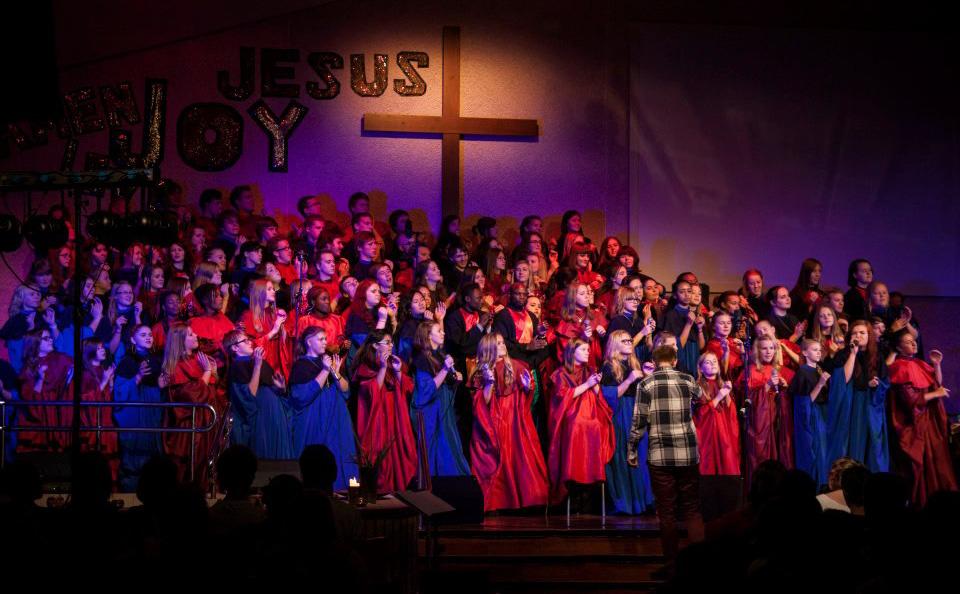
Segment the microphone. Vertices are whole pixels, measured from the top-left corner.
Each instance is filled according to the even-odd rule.
[[[295,254],[295,258],[301,262],[305,261],[305,250],[301,248],[296,250]]]

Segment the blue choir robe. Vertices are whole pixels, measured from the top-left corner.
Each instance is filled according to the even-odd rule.
[[[614,455],[606,467],[606,486],[616,513],[636,515],[652,509],[654,501],[647,464],[648,435],[644,434],[638,445],[639,467],[630,467],[627,463],[627,446],[636,397],[636,389],[638,382],[631,385],[621,398],[617,396],[617,387],[619,383],[615,380],[608,361],[603,367],[602,393],[612,411],[616,438],[616,447]],[[630,372],[627,366],[623,365],[624,378]]]
[[[258,458],[267,459],[290,459],[294,457],[288,410],[288,406],[277,390],[273,383],[274,370],[267,361],[263,361],[260,374],[260,378],[256,395],[250,392],[249,385],[254,363],[252,357],[236,357],[231,364],[229,373],[228,392],[233,420],[230,440],[232,444],[242,444],[254,451]]]
[[[853,397],[853,388],[852,381],[847,381],[844,374],[843,365],[848,356],[848,349],[843,349],[830,358],[823,361],[821,367],[830,374],[827,408],[827,460],[830,465],[838,458],[848,456],[850,451],[850,432]]]
[[[321,358],[305,357],[296,360],[291,370],[290,385],[291,424],[293,439],[293,455],[297,458],[307,445],[321,444],[330,449],[337,461],[338,468],[335,489],[346,489],[350,478],[360,476],[356,460],[356,439],[347,403],[350,391],[341,391],[331,374],[323,387],[314,380],[322,370]]]
[[[24,343],[24,337],[29,331],[29,325],[26,313],[20,313],[10,317],[0,329],[0,339],[4,340],[8,353],[9,362],[17,373],[19,374],[22,369],[22,363]],[[40,328],[43,323],[40,318],[41,314],[36,311],[34,321],[34,329]]]
[[[411,422],[415,432],[425,441],[429,471],[432,476],[462,476],[470,474],[470,469],[463,452],[457,424],[457,418],[455,410],[455,396],[458,383],[452,374],[448,374],[445,381],[438,388],[434,382],[435,373],[427,358],[422,352],[414,356],[413,364],[415,388],[410,406]],[[441,363],[446,356],[441,350],[432,355]],[[419,418],[423,418],[423,435],[419,435],[420,431]]]
[[[680,371],[691,374],[695,377],[699,376],[697,364],[700,354],[696,325],[690,329],[686,345],[680,346],[680,337],[686,324],[689,308],[678,305],[664,313],[662,329],[672,333],[677,337],[678,359],[676,368]]]
[[[866,465],[871,472],[888,472],[890,468],[890,448],[888,435],[886,395],[890,385],[887,369],[882,356],[878,355],[878,365],[874,375],[881,381],[875,389],[869,386],[870,377],[865,352],[859,352],[852,380],[851,409],[848,444],[848,456]]]
[[[158,385],[162,364],[160,356],[141,352],[129,352],[117,366],[113,394],[114,402],[136,402],[157,403],[165,401],[162,392]],[[135,432],[121,432],[118,435],[121,460],[118,478],[121,492],[136,492],[141,467],[152,457],[163,452],[161,433]],[[161,427],[164,414],[164,409],[158,407],[116,406],[111,409],[115,425],[119,427]],[[135,382],[141,365],[145,361],[150,365],[151,373],[143,377],[140,383]]]
[[[829,397],[829,389],[827,385],[823,385],[815,402],[811,398],[811,394],[819,380],[820,374],[817,369],[808,365],[803,365],[797,370],[787,390],[792,400],[794,409],[794,436],[793,443],[796,468],[805,472],[813,478],[819,488],[827,485],[829,472],[833,460],[828,460],[827,433],[827,412]],[[836,381],[843,381],[842,377]]]

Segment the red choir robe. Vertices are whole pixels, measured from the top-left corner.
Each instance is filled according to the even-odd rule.
[[[307,315],[301,315],[295,327],[293,325],[293,314],[288,314],[288,332],[292,334],[294,330],[297,336],[302,336],[306,329],[314,326],[322,328],[325,332],[327,339],[327,350],[334,353],[338,348],[344,337],[345,320],[342,315],[331,313],[326,316],[321,318],[311,314]]]
[[[168,398],[170,402],[177,402],[211,404],[217,407],[217,387],[215,381],[207,385],[202,379],[203,371],[194,354],[177,363],[168,388]],[[189,480],[190,453],[191,441],[195,444],[195,454],[194,463],[195,477],[202,482],[206,459],[209,454],[213,435],[217,434],[217,428],[205,433],[166,433],[164,439],[166,452],[178,463],[181,480]],[[169,425],[173,427],[189,429],[191,425],[192,412],[190,408],[172,408],[169,417]],[[211,419],[209,411],[198,408],[196,415],[196,427],[202,427],[210,423]]]
[[[474,420],[470,449],[472,470],[478,481],[484,496],[484,510],[515,509],[546,504],[549,488],[547,469],[531,414],[533,385],[529,391],[523,389],[520,379],[522,372],[530,369],[523,361],[513,360],[513,382],[506,381],[506,362],[502,359],[496,362],[494,370],[496,381],[489,404],[485,401],[482,387],[473,387],[473,402]]]
[[[156,291],[142,290],[139,299],[142,302],[144,311],[147,313],[150,319],[155,320],[161,317],[162,313],[158,299],[159,299],[160,291]]]
[[[331,300],[331,306],[334,307],[340,295],[339,283],[341,279],[335,276],[327,281],[322,281],[318,278],[311,281],[313,287],[320,287],[326,290]]]
[[[723,376],[731,380],[740,376],[743,369],[743,360],[735,345],[731,339],[712,338],[705,344],[705,352],[709,352],[715,354],[722,370],[722,361],[723,357],[722,342],[726,341],[729,348],[729,355],[727,373]]]
[[[595,370],[603,364],[603,351],[599,334],[595,329],[599,325],[605,328],[608,324],[600,312],[592,311],[589,319],[593,330],[591,338],[586,337],[584,329],[584,322],[589,314],[585,309],[577,309],[572,320],[561,319],[556,328],[556,345],[557,360],[562,361],[564,351],[570,340],[578,338],[587,342],[590,346],[590,359],[587,365]]]
[[[762,462],[768,459],[778,460],[789,469],[794,468],[794,460],[792,442],[793,424],[792,403],[785,386],[781,387],[778,395],[776,390],[767,386],[773,369],[772,365],[758,366],[752,363],[749,368],[749,383],[746,396],[752,403],[748,409],[747,444],[747,469],[750,473]],[[783,367],[779,371],[780,376],[788,385],[794,374],[790,369]],[[742,373],[733,385],[742,395],[746,383]]]
[[[81,398],[83,402],[111,402],[113,398],[111,384],[101,390],[100,386],[104,375],[104,369],[101,365],[87,369],[82,371]],[[108,462],[110,467],[113,480],[117,480],[120,465],[118,433],[109,431],[101,433],[99,450]],[[84,407],[81,410],[81,426],[98,427],[98,408]],[[97,451],[97,435],[95,431],[81,433],[81,448],[87,451]],[[113,427],[112,408],[102,406],[99,410],[99,425],[103,427]]]
[[[577,282],[580,284],[585,284],[591,287],[595,291],[601,287],[604,281],[604,277],[598,273],[588,269],[577,269]]]
[[[389,492],[405,490],[416,474],[418,461],[416,442],[410,420],[409,403],[414,386],[410,377],[402,373],[397,377],[392,370],[388,370],[382,386],[377,383],[378,370],[360,364],[353,378],[358,383],[357,432],[362,450],[366,457],[374,458],[387,447],[387,452],[379,469],[378,482],[378,492]]]
[[[244,328],[244,332],[254,340],[255,346],[264,348],[265,353],[264,360],[270,364],[273,369],[278,371],[285,377],[289,377],[293,361],[292,345],[286,330],[282,325],[280,332],[272,338],[267,338],[276,321],[276,313],[272,310],[267,311],[258,331],[254,322],[252,311],[248,309],[241,315],[240,322]]]
[[[47,367],[40,392],[34,390],[36,376],[25,367],[21,373],[21,401],[72,401],[72,391],[69,386],[68,379],[72,372],[73,359],[59,352],[52,352],[40,360],[38,366],[47,365]],[[20,427],[39,426],[69,426],[72,420],[72,407],[29,407],[19,409],[17,413],[17,422]],[[69,445],[70,439],[69,432],[21,431],[17,433],[17,451],[64,451]]]
[[[801,355],[801,347],[796,343],[786,339],[778,339],[783,348],[791,351],[796,355]],[[792,358],[785,354],[783,354],[783,366],[794,372],[799,368],[799,363],[795,362]]]
[[[575,388],[586,381],[592,370],[583,365],[571,375],[563,366],[551,374],[548,392],[550,396],[550,409],[548,425],[548,466],[551,485],[551,503],[560,503],[566,495],[568,480],[585,485],[606,480],[605,466],[613,456],[616,444],[611,410],[600,392],[600,386],[587,390],[578,397],[572,396]]]
[[[721,385],[718,379],[710,380],[704,378],[699,382],[703,392],[702,400],[695,403],[694,419],[700,456],[700,473],[704,475],[740,475],[740,435],[736,404],[732,401],[734,394],[732,393],[715,407],[710,404],[719,393]]]
[[[292,283],[299,278],[296,268],[293,263],[287,264],[276,263],[275,265],[279,272],[284,283],[289,286]],[[306,273],[303,278],[307,278]]]
[[[949,446],[949,428],[942,398],[925,401],[925,394],[938,388],[934,370],[928,363],[918,359],[898,359],[889,368],[892,396],[887,402],[898,449],[909,464],[912,486],[912,499],[916,505],[923,506],[931,494],[940,490],[958,490],[958,484],[954,473]]]

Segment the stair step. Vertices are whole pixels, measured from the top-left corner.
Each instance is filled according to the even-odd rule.
[[[607,535],[603,537],[581,536],[551,536],[521,537],[497,539],[491,538],[451,537],[441,534],[439,538],[439,557],[456,556],[539,556],[550,555],[560,557],[579,557],[585,555],[608,556],[660,556],[662,552],[659,537],[639,537]],[[425,542],[421,540],[421,551],[425,553]]]
[[[652,576],[660,567],[661,563],[610,563],[593,561],[571,564],[515,564],[451,563],[442,560],[439,568],[446,572],[463,571],[473,573],[480,571],[485,574],[491,584],[514,584],[567,585],[595,586],[601,584],[609,586],[632,587],[639,584],[654,584],[658,581]]]

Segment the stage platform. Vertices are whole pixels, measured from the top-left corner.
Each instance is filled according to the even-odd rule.
[[[654,575],[664,565],[656,517],[652,515],[634,516],[607,516],[605,526],[599,515],[573,515],[568,528],[565,514],[535,515],[488,516],[482,524],[442,526],[438,528],[437,552],[432,559],[427,558],[426,535],[422,532],[420,541],[421,577],[425,592],[440,591],[447,586],[456,594],[479,592],[546,592],[555,593],[597,591],[610,592],[633,592],[654,590],[661,582]]]

